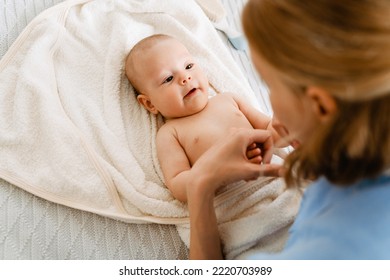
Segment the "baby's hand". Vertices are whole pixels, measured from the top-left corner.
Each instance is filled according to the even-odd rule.
[[[246,155],[248,159],[251,163],[256,163],[260,164],[262,162],[261,151],[260,147],[255,143],[252,143],[247,149]]]

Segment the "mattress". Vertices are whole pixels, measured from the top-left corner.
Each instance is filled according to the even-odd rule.
[[[174,225],[150,224],[130,224],[49,202],[24,191],[0,179],[0,259],[153,259],[188,259],[188,250],[180,238]],[[0,0],[0,58],[4,55],[20,33],[33,18],[44,10],[63,1],[57,0]],[[220,37],[225,43],[234,59],[245,74],[251,87],[257,95],[259,107],[265,112],[271,114],[267,92],[250,62],[250,57],[248,51],[239,51],[233,48],[225,36],[221,32]],[[222,0],[227,14],[226,20],[229,26],[240,31],[240,12],[246,0]]]

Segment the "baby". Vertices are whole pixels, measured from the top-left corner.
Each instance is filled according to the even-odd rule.
[[[253,107],[240,97],[229,93],[219,94],[209,99],[209,82],[201,67],[195,61],[184,45],[174,38],[166,35],[158,34],[146,38],[137,43],[130,52],[126,60],[126,75],[136,91],[138,102],[153,114],[160,114],[164,117],[165,123],[157,132],[157,153],[164,177],[167,186],[175,198],[183,202],[187,201],[185,186],[192,166],[204,152],[221,139],[227,137],[232,128],[246,128],[267,129],[271,131],[274,143],[280,136],[272,129],[271,118],[263,114]],[[253,143],[247,150],[247,158],[253,162],[269,162],[272,155],[262,155],[259,144]]]

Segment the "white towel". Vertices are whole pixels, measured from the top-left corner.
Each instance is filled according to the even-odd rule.
[[[175,200],[163,183],[154,141],[161,119],[150,115],[144,109],[139,107],[124,73],[124,60],[131,47],[142,38],[157,33],[169,34],[181,40],[206,71],[211,84],[220,92],[235,92],[245,96],[255,105],[257,101],[254,94],[223,44],[213,26],[199,5],[194,0],[145,0],[69,0],[43,12],[28,25],[0,62],[0,177],[42,198],[71,207],[133,223],[143,223],[188,224],[188,213],[186,205]]]
[[[274,253],[283,249],[288,236],[288,231],[290,226],[294,220],[299,207],[303,191],[296,188],[287,188],[283,180],[279,178],[273,178],[263,177],[255,181],[247,182],[243,181],[230,185],[217,196],[214,203],[220,232],[223,251],[225,258],[230,259],[240,258],[240,255],[255,247],[262,252]],[[178,232],[185,243],[189,247],[189,224],[177,225]]]

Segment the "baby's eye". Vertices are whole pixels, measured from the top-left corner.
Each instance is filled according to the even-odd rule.
[[[173,76],[170,76],[166,78],[163,82],[164,83],[168,83],[173,80]]]
[[[187,65],[186,68],[187,70],[193,68],[194,64],[195,63],[191,63]]]

